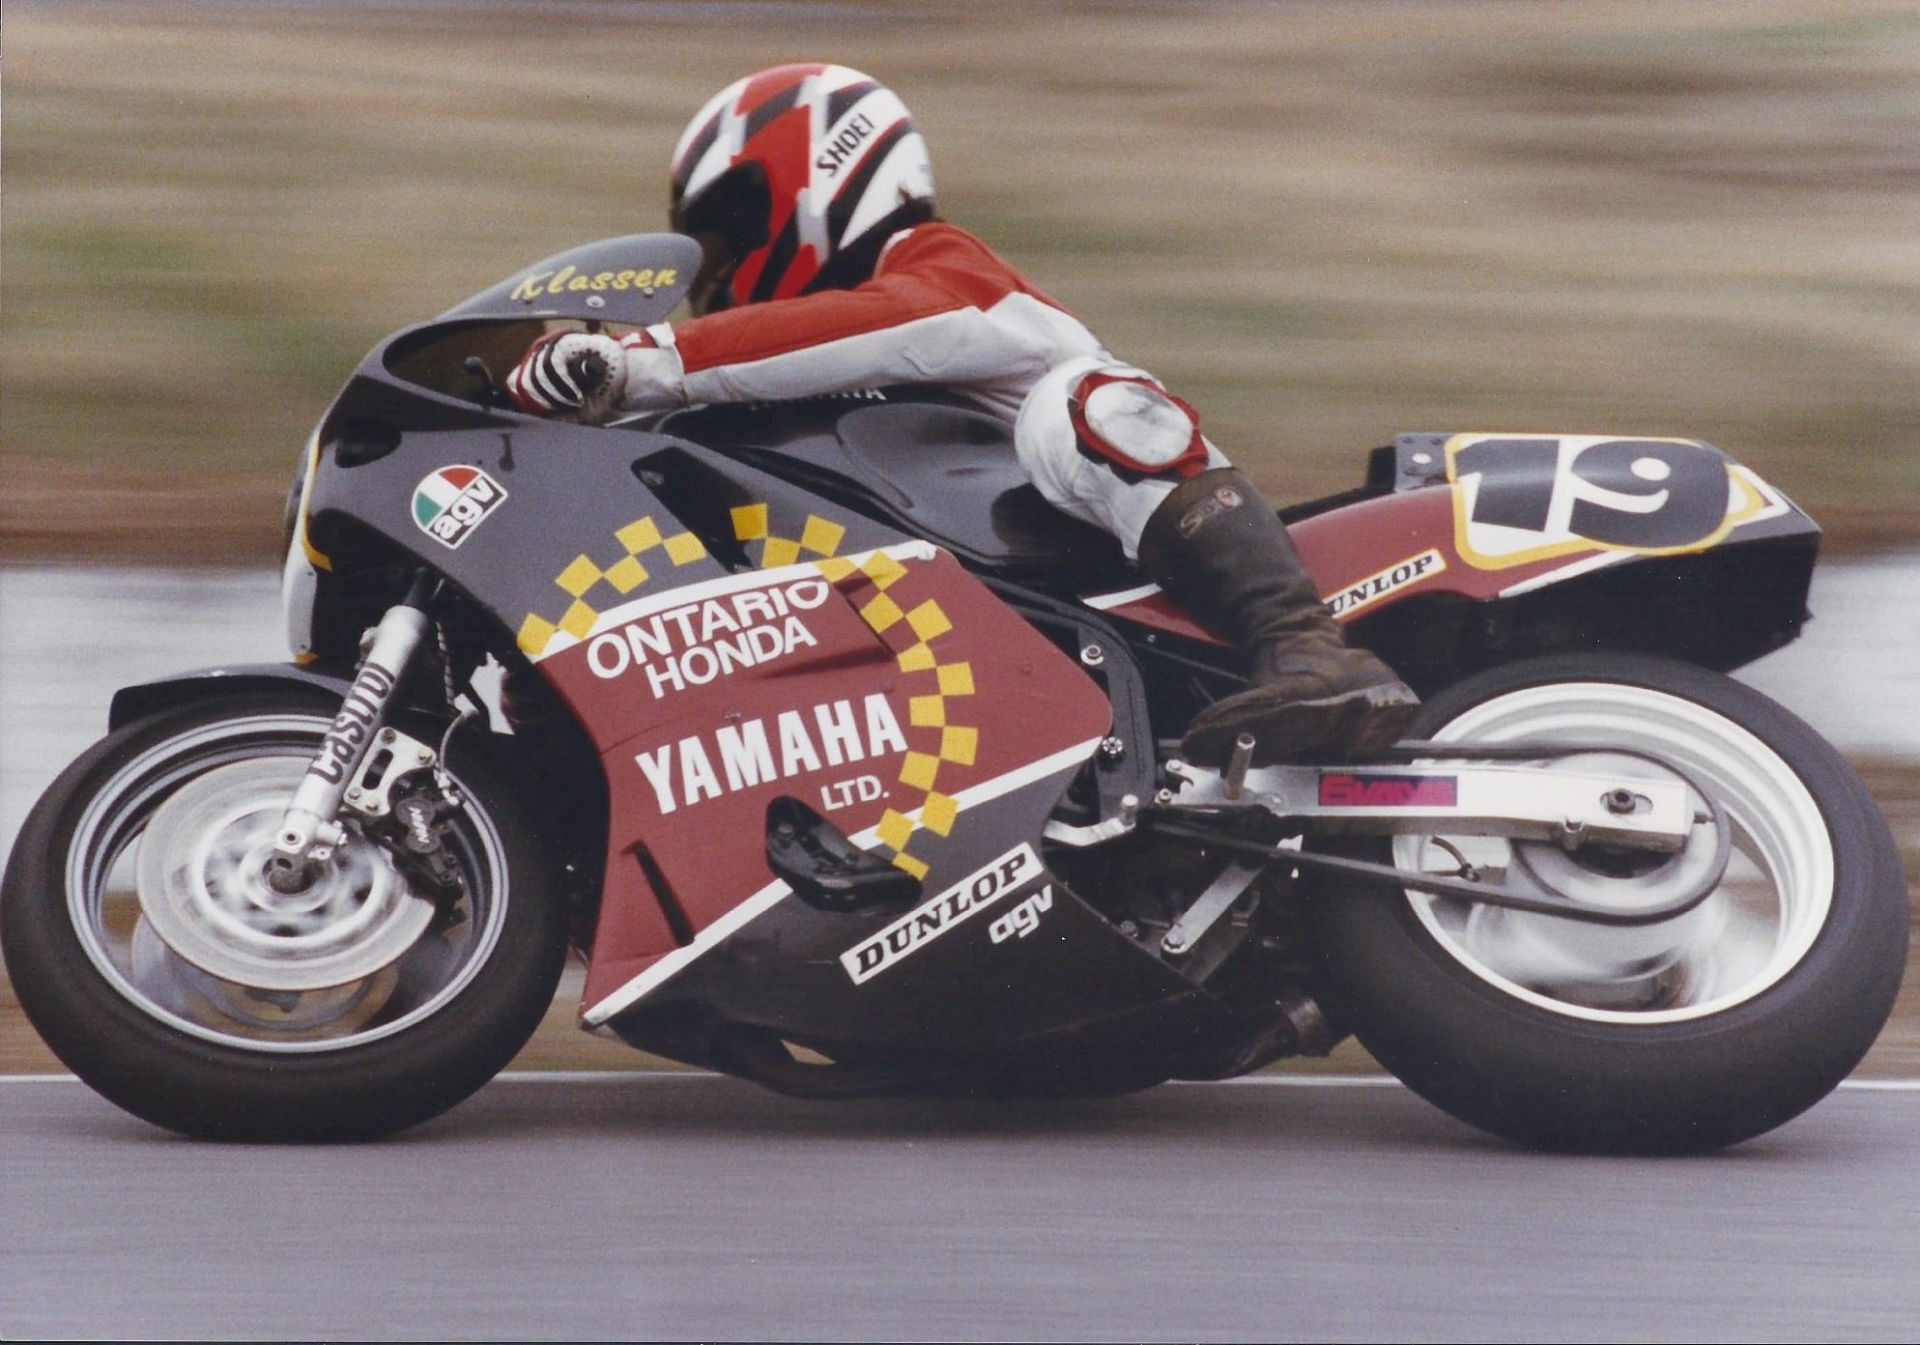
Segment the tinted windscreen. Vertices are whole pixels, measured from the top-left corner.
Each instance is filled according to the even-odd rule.
[[[594,242],[563,252],[526,268],[440,315],[440,320],[478,318],[565,318],[641,326],[660,321],[682,300],[701,262],[701,247],[691,239],[677,234],[637,234]]]

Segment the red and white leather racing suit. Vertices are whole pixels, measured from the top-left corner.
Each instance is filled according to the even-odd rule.
[[[627,375],[619,406],[632,411],[691,404],[789,399],[896,384],[934,384],[953,389],[1014,423],[1016,451],[1030,479],[1052,505],[1113,532],[1132,557],[1146,521],[1182,477],[1228,461],[1199,434],[1191,408],[1165,394],[1148,374],[1117,362],[1085,326],[971,234],[944,222],[927,222],[895,234],[882,252],[873,278],[856,286],[726,310],[626,337]],[[1102,384],[1118,385],[1099,403],[1082,398]]]

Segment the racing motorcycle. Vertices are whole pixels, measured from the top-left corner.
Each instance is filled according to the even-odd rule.
[[[352,376],[306,446],[290,502],[284,589],[292,663],[213,669],[119,691],[108,735],[49,787],[13,848],[0,913],[7,969],[31,1022],[79,1077],[138,1117],[192,1136],[280,1140],[372,1137],[423,1121],[473,1093],[514,1057],[550,1004],[571,948],[585,960],[580,1024],[663,1056],[809,1098],[894,1094],[1112,1095],[1174,1079],[1224,1079],[1355,1036],[1382,1065],[1445,1111],[1522,1145],[1589,1151],[1701,1151],[1766,1132],[1818,1101],[1858,1063],[1891,1011],[1906,954],[1907,896],[1890,832],[1847,763],[1801,721],[1725,673],[1797,637],[1819,530],[1780,490],[1700,441],[1596,435],[1407,433],[1372,454],[1361,486],[1283,514],[1347,637],[1382,654],[1426,699],[1416,734],[1375,759],[1255,767],[1248,737],[1222,762],[1180,760],[1178,735],[1198,708],[1244,684],[1244,660],[1144,582],[1109,537],[1051,511],[1021,476],[1003,422],[942,391],[894,388],[780,404],[696,407],[590,427],[515,412],[495,376],[551,324],[652,324],[676,306],[700,260],[689,238],[639,234],[571,249],[379,344]]]

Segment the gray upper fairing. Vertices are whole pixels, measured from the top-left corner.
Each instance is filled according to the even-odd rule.
[[[662,320],[683,297],[701,258],[698,244],[680,235],[653,233],[599,241],[557,254],[468,299],[431,321],[394,334],[368,354],[321,422],[306,500],[307,538],[322,557],[360,571],[395,563],[423,563],[442,573],[513,635],[531,618],[558,623],[576,599],[604,609],[626,595],[610,580],[585,593],[570,593],[559,579],[579,558],[608,569],[630,554],[619,535],[647,518],[666,536],[692,530],[725,560],[732,536],[728,512],[733,505],[767,504],[776,512],[816,513],[846,527],[850,550],[898,541],[903,535],[852,513],[830,508],[809,493],[681,440],[640,429],[613,431],[526,416],[506,404],[498,389],[508,367],[550,321],[568,319],[636,325]],[[448,467],[483,471],[504,497],[452,543],[423,526],[414,501]],[[326,608],[353,588],[337,570],[323,578],[311,645],[323,655],[351,661],[353,633],[366,611],[340,611],[328,641]],[[649,583],[680,585],[725,572],[712,554],[668,566],[649,556]],[[696,519],[677,516],[653,491],[671,473],[682,487],[677,496],[698,500]],[[669,474],[642,464],[672,449]],[[382,542],[364,545],[369,530]]]

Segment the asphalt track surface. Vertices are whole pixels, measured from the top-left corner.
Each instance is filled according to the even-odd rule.
[[[1774,1134],[1712,1157],[1677,1160],[1583,1159],[1524,1153],[1477,1135],[1393,1084],[1168,1086],[1129,1098],[1073,1103],[796,1102],[710,1075],[637,1074],[503,1079],[443,1118],[387,1143],[348,1147],[217,1146],[179,1140],[123,1115],[70,1079],[0,1082],[0,1330],[6,1337],[832,1339],[1914,1339],[1920,1324],[1920,1091],[1850,1087]]]
[[[1714,1158],[1654,1162],[1555,1158],[1517,1152],[1460,1126],[1395,1086],[1168,1086],[1133,1098],[1076,1104],[798,1103],[705,1075],[501,1080],[447,1117],[389,1143],[349,1148],[214,1147],[177,1140],[122,1115],[74,1081],[0,1081],[0,1337],[830,1339],[1920,1339],[1920,1091],[1847,1090],[1776,1133]],[[99,732],[113,686],[208,662],[279,657],[272,576],[0,571],[0,636],[0,708],[0,851],[45,781]],[[1912,660],[1850,658],[1856,644],[1919,633],[1850,618],[1911,587],[1911,559],[1846,578],[1823,566],[1829,591],[1807,641],[1757,667],[1753,679],[1843,740],[1911,754],[1920,739],[1884,737],[1888,724],[1819,719],[1834,707],[1890,704],[1884,695],[1814,695],[1838,668],[1884,667],[1902,679]],[[93,627],[41,621],[47,608],[100,613]],[[59,627],[68,644],[22,636]]]

